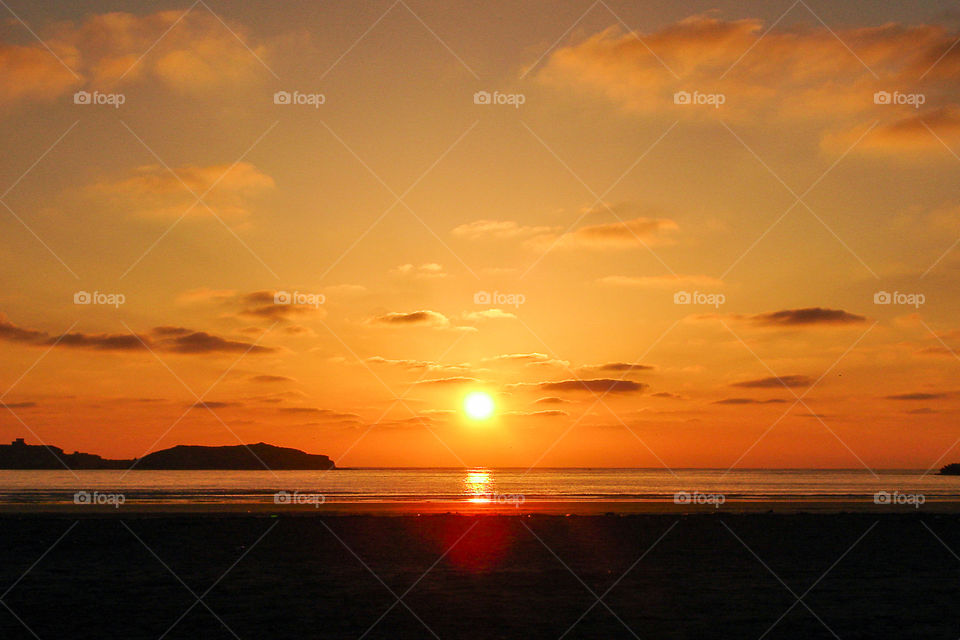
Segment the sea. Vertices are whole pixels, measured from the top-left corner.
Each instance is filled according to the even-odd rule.
[[[347,468],[325,471],[282,471],[24,470],[0,470],[0,505],[104,502],[103,496],[122,496],[123,504],[142,504],[349,503],[448,502],[522,504],[545,502],[614,501],[695,503],[740,502],[866,501],[907,504],[943,501],[960,502],[960,476],[941,476],[925,470],[807,469],[730,469],[506,468]]]

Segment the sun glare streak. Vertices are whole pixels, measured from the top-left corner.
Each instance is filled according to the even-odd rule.
[[[482,469],[468,471],[464,481],[465,493],[469,496],[468,501],[475,503],[489,503],[492,483],[490,473]]]

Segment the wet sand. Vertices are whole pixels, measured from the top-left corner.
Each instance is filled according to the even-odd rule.
[[[520,504],[489,502],[475,502],[464,500],[333,502],[318,504],[289,504],[279,505],[269,502],[197,503],[175,503],[127,502],[121,506],[62,503],[0,503],[0,514],[55,514],[80,518],[91,516],[110,517],[173,515],[318,515],[425,515],[429,514],[466,515],[568,515],[707,514],[759,514],[766,513],[789,514],[817,513],[828,514],[852,513],[895,514],[960,514],[960,501],[929,501],[920,506],[876,504],[869,498],[860,500],[800,501],[742,501],[730,500],[719,506],[707,504],[676,504],[667,500],[641,500],[545,501],[527,500]]]
[[[317,510],[246,515],[206,512],[206,516],[156,512],[10,514],[0,517],[1,638],[46,638],[224,638],[761,638],[934,638],[960,637],[960,558],[960,514],[909,511],[884,513],[738,513],[591,515],[335,515]]]

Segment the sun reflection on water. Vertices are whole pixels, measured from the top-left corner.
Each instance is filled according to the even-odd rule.
[[[492,486],[492,480],[491,475],[487,469],[473,469],[468,471],[464,481],[464,492],[467,496],[469,502],[476,503],[489,503]]]

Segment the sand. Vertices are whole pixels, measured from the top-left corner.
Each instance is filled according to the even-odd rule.
[[[0,516],[0,594],[0,638],[43,638],[215,638],[560,638],[761,638],[925,638],[960,637],[960,558],[960,515],[949,513],[750,514],[744,513],[597,515],[338,515],[317,513],[232,515],[207,511],[206,515],[161,513],[7,514]]]
[[[947,500],[927,502],[921,506],[876,504],[868,498],[859,500],[757,501],[727,501],[719,507],[707,504],[676,504],[668,500],[528,500],[519,504],[484,502],[431,500],[373,501],[359,502],[355,501],[276,505],[272,501],[252,502],[126,502],[121,506],[62,503],[0,503],[0,514],[58,514],[72,517],[148,515],[180,514],[196,516],[215,515],[418,515],[435,514],[458,515],[596,515],[671,514],[675,515],[776,513],[781,514],[810,513],[939,514],[960,513],[960,502]]]

